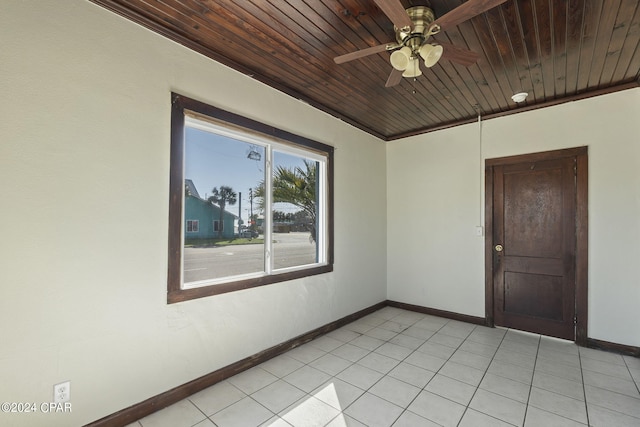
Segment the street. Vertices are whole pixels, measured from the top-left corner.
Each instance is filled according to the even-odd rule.
[[[248,245],[231,245],[219,247],[184,248],[184,283],[264,271],[264,244],[250,244]],[[294,232],[290,233],[275,233],[273,245],[274,268],[276,269],[308,264],[315,262],[315,255],[316,247],[315,243],[309,243],[309,232]]]

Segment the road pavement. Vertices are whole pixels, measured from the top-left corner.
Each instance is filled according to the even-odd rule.
[[[186,283],[235,275],[264,271],[264,244],[251,244],[247,245],[231,245],[216,247],[184,248],[184,282]],[[274,269],[283,268],[314,263],[316,247],[314,243],[309,242],[309,232],[299,232],[295,233],[275,233],[273,245]]]

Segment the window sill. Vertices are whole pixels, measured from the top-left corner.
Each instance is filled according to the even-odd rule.
[[[321,274],[328,273],[333,271],[333,264],[328,264],[307,269],[285,272],[277,274],[273,274],[257,278],[246,279],[207,286],[169,291],[167,295],[167,301],[169,304],[182,302],[194,299],[210,296],[272,284]]]

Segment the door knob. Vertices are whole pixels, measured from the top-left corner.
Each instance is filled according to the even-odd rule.
[[[502,252],[503,250],[503,246],[499,244],[495,246],[495,250],[498,252]]]

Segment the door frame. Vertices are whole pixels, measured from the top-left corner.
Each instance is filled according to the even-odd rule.
[[[570,157],[575,158],[576,196],[576,233],[575,309],[576,323],[575,343],[581,346],[587,346],[588,302],[588,147],[580,147],[542,152],[489,159],[485,159],[485,319],[487,326],[494,327],[494,287],[493,278],[494,274],[493,251],[494,244],[493,237],[493,174],[494,166],[531,162]]]

